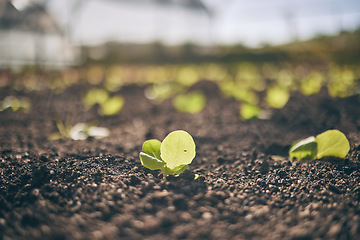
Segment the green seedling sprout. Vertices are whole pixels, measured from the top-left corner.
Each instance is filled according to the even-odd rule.
[[[204,94],[200,92],[196,91],[188,93],[177,95],[173,100],[173,104],[176,110],[180,112],[191,113],[193,114],[198,113],[202,111],[206,104],[206,98]]]
[[[115,115],[119,113],[122,109],[124,105],[125,101],[123,97],[121,96],[114,96],[110,98],[109,98],[104,102],[100,105],[99,113],[102,115],[107,116]]]
[[[195,148],[195,144],[193,139],[191,135],[183,130],[178,130],[176,131],[170,132],[161,143],[159,140],[153,139],[145,141],[142,147],[142,151],[139,155],[142,165],[151,170],[161,170],[164,178],[169,175],[178,175],[189,169],[189,165],[192,161],[196,155]]]
[[[247,103],[242,103],[240,107],[239,115],[241,120],[246,121],[253,119],[264,119],[262,120],[269,119],[271,116],[271,111],[270,111],[267,109],[263,109],[260,107],[259,106]]]
[[[0,101],[0,111],[10,110],[15,111],[22,111],[26,112],[29,111],[30,107],[30,100],[25,97],[21,97],[19,98],[12,96],[8,96],[2,101]]]
[[[99,106],[99,114],[103,116],[109,116],[118,114],[122,109],[124,105],[125,101],[123,97],[119,95],[116,95],[112,97],[109,94],[105,89],[101,89],[95,88],[97,89],[93,89],[89,90],[83,99],[83,103],[87,110],[88,110],[97,103]]]
[[[280,109],[284,107],[288,101],[290,97],[290,94],[288,89],[278,86],[275,86],[268,88],[266,96],[266,101],[269,106],[273,108],[277,108]]]
[[[184,87],[177,83],[173,83],[165,82],[163,83],[159,83],[153,84],[149,86],[144,90],[144,94],[147,99],[151,100],[156,103],[160,103],[169,98],[182,91]]]
[[[349,141],[343,133],[337,130],[329,130],[320,134],[315,137],[312,136],[298,142],[293,145],[290,150],[289,153],[290,158],[294,159],[303,160],[320,159],[324,157],[331,157],[344,158],[348,153],[350,149]]]
[[[91,89],[88,91],[83,99],[83,103],[87,110],[88,109],[89,109],[96,104],[101,104],[105,102],[109,97],[109,95],[107,91],[103,89],[97,88],[93,88],[95,89]]]
[[[244,103],[243,103],[240,108],[240,118],[244,120],[249,120],[255,118],[256,118],[260,115],[261,111],[261,108],[255,105]]]
[[[58,133],[52,133],[49,138],[49,140],[55,140],[67,138],[75,140],[84,140],[88,138],[88,137],[92,137],[98,139],[100,139],[108,136],[110,132],[109,129],[102,127],[97,127],[95,123],[78,123],[73,126],[72,127],[71,121],[67,120],[65,124],[61,121],[59,120],[55,122],[58,129]]]

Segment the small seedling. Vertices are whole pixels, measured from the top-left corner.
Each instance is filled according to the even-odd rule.
[[[124,105],[125,101],[123,97],[119,95],[116,95],[111,97],[107,91],[103,89],[92,89],[87,92],[87,93],[83,99],[83,103],[87,110],[88,110],[96,104],[100,105],[98,110],[99,114],[105,116],[109,116],[118,114],[122,109]]]
[[[206,104],[206,98],[204,94],[200,92],[196,91],[188,93],[177,95],[173,100],[173,104],[176,109],[177,110],[181,112],[190,113],[194,114],[202,111]]]
[[[147,87],[144,92],[146,98],[156,103],[160,103],[169,98],[182,91],[184,87],[177,83],[173,83],[165,82],[166,83],[161,83],[153,84]]]
[[[346,156],[350,149],[349,141],[343,133],[337,130],[329,130],[320,134],[315,137],[311,136],[294,144],[291,148],[289,152],[290,158],[294,158],[299,160],[308,159],[306,160],[316,159],[320,159],[324,157],[334,157],[343,158]]]
[[[78,123],[73,126],[69,120],[64,124],[62,121],[59,120],[55,122],[59,132],[51,134],[49,138],[51,140],[56,140],[65,138],[69,138],[75,140],[84,140],[88,138],[88,137],[92,137],[98,139],[100,139],[108,136],[109,134],[109,129],[102,127],[96,127],[96,123]]]
[[[254,118],[258,118],[261,112],[261,108],[255,105],[244,103],[243,103],[240,108],[240,118],[244,120],[249,120]]]
[[[145,141],[142,147],[142,151],[139,156],[141,161],[142,165],[151,170],[161,170],[164,178],[169,175],[178,175],[182,173],[189,168],[188,164],[190,164],[194,158],[196,154],[195,149],[195,144],[192,136],[188,133],[182,130],[170,132],[161,143],[159,140],[153,139]]]
[[[270,119],[271,115],[271,111],[267,109],[263,109],[258,106],[246,103],[242,103],[240,107],[239,115],[241,120],[246,121],[257,118],[258,119],[263,119],[261,120]]]
[[[121,96],[114,96],[110,98],[109,98],[104,102],[100,105],[99,113],[104,116],[109,116],[118,114],[122,109],[124,105],[125,101],[123,97]]]
[[[0,111],[10,110],[15,111],[22,111],[26,112],[29,111],[30,107],[30,100],[24,97],[17,98],[17,97],[12,96],[8,96],[2,101],[0,101]]]
[[[290,94],[288,89],[280,87],[281,86],[273,86],[269,88],[268,88],[266,96],[266,101],[269,106],[273,108],[277,108],[280,109],[284,107],[288,101],[290,97]]]

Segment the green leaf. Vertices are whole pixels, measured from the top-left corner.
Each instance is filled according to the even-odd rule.
[[[154,84],[146,88],[144,94],[145,92],[145,97],[149,99],[159,103],[166,99],[170,98],[171,97],[178,92],[182,90],[183,87],[178,84],[174,83],[161,83],[157,84]]]
[[[104,102],[101,104],[100,113],[103,115],[108,115],[106,116],[118,114],[121,110],[123,108],[124,102],[125,102],[123,97],[121,96],[115,96],[113,97],[108,99]]]
[[[142,147],[142,151],[139,156],[141,161],[142,165],[151,170],[156,170],[160,169],[163,170],[165,165],[165,162],[161,159],[160,154],[160,148],[161,144],[160,140],[153,139],[145,141]]]
[[[350,148],[349,142],[346,137],[343,133],[337,130],[329,130],[317,135],[316,139],[317,147],[317,158],[319,159],[323,157],[330,156],[341,158],[344,158],[347,154],[349,152]]]
[[[241,105],[240,112],[240,117],[244,120],[250,120],[250,119],[258,117],[261,112],[261,110],[258,106],[250,104],[244,103]]]
[[[162,170],[163,176],[165,177],[169,175],[179,175],[185,171],[185,170],[189,169],[189,166],[185,164],[186,165],[181,165],[174,168],[175,169],[170,169],[169,167],[165,166]]]
[[[139,155],[142,165],[147,168],[151,170],[154,170],[163,169],[165,165],[165,163],[159,159],[158,159],[143,152],[142,151]]]
[[[317,144],[315,141],[315,137],[311,136],[296,143],[292,146],[289,152],[290,158],[295,158],[299,160],[308,159],[308,160],[317,158],[316,157],[317,151]]]
[[[177,167],[173,170],[173,174],[175,175],[179,175],[184,172],[184,171],[189,169],[189,166],[187,165],[181,165]]]
[[[167,167],[173,170],[177,167],[182,165],[186,165],[191,163],[196,154],[195,149],[195,144],[193,139],[190,134],[182,130],[178,130],[170,133],[166,137],[161,144],[160,150],[161,154],[161,158],[166,162]]]
[[[142,147],[142,151],[147,154],[158,159],[161,159],[160,153],[161,141],[160,141],[156,139],[153,139],[145,141]]]
[[[173,104],[176,109],[181,112],[193,113],[197,113],[201,111],[202,111],[206,104],[206,97],[200,92],[190,92],[192,93],[177,95],[173,100]]]
[[[253,91],[246,87],[237,85],[232,88],[232,95],[235,99],[239,101],[248,103],[254,105],[256,105],[259,101],[259,99],[257,95]]]
[[[280,108],[283,108],[288,101],[290,97],[289,90],[278,86],[273,86],[275,87],[272,87],[267,90],[266,101],[270,107],[282,109]]]
[[[83,99],[83,102],[86,108],[89,109],[94,105],[98,103],[99,104],[101,104],[106,101],[109,97],[108,93],[106,90],[102,89],[92,89],[90,90],[89,90]]]

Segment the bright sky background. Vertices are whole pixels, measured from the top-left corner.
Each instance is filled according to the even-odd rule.
[[[61,26],[65,26],[68,20],[72,18],[71,31],[71,39],[77,43],[92,45],[110,41],[134,42],[139,43],[159,40],[167,44],[177,44],[185,42],[192,42],[206,44],[227,44],[241,43],[251,46],[258,46],[264,43],[277,44],[289,41],[295,36],[301,39],[306,39],[318,34],[334,34],[340,30],[352,30],[360,26],[360,0],[354,0],[229,0],[202,0],[214,13],[212,18],[200,11],[195,11],[173,6],[161,6],[148,3],[139,4],[134,1],[94,0],[84,0],[82,8],[72,14],[67,10],[75,0],[49,0],[49,8]]]

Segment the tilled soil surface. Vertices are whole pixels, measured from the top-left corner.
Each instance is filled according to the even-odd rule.
[[[86,113],[80,99],[86,91],[80,86],[73,86],[60,93],[44,90],[36,92],[16,91],[5,88],[0,89],[1,100],[7,95],[26,96],[31,99],[32,107],[29,113],[6,111],[0,114],[0,239],[233,239],[360,239],[360,102],[357,96],[334,100],[324,91],[315,96],[307,97],[294,93],[287,105],[281,110],[274,110],[269,120],[253,120],[245,122],[239,120],[239,102],[222,98],[215,84],[203,80],[192,88],[202,90],[207,96],[207,105],[202,112],[194,115],[175,112],[170,100],[155,105],[144,97],[144,87],[133,85],[123,87],[119,92],[125,97],[126,104],[120,115],[109,117],[99,117],[95,107]],[[154,138],[161,140],[170,132],[179,129],[186,130],[193,136],[197,147],[197,154],[188,171],[178,177],[169,176],[165,181],[158,172],[145,169],[138,158],[142,143],[147,139]],[[290,145],[293,141],[317,134],[329,129],[338,129],[345,133],[350,142],[351,150],[345,159],[326,159],[311,161],[299,161],[278,160],[274,155],[286,156]],[[99,124],[112,130],[110,136],[100,140],[92,139],[77,141],[68,139],[48,141],[49,134],[57,131],[54,120],[70,118],[73,123],[97,120]],[[193,180],[196,173],[200,177]]]

